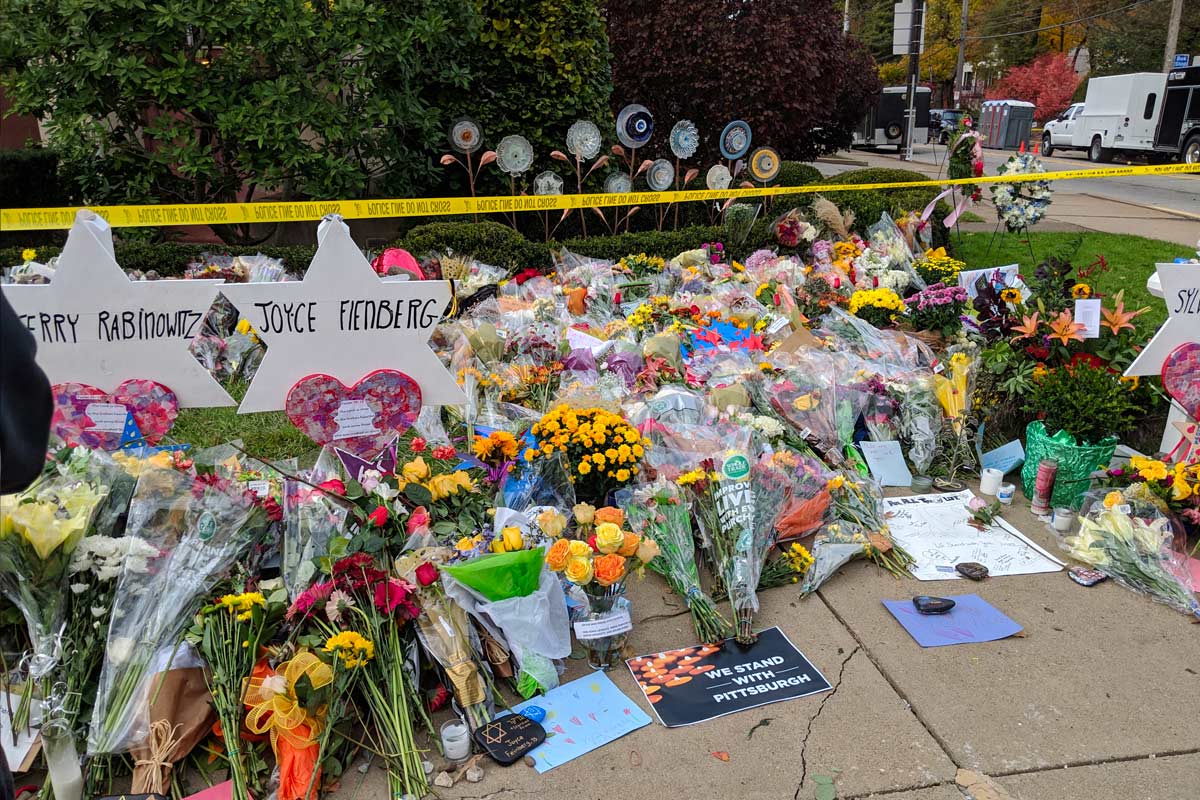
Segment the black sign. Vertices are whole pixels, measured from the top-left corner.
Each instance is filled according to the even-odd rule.
[[[627,664],[660,721],[667,727],[685,726],[764,705],[827,691],[831,688],[827,680],[786,637],[777,626],[760,633],[757,643],[749,646],[738,645],[732,637],[720,645],[708,644],[651,654],[628,660]]]
[[[474,739],[494,760],[503,765],[511,765],[546,739],[546,731],[539,723],[521,714],[513,714],[498,718],[481,726],[474,731]]]

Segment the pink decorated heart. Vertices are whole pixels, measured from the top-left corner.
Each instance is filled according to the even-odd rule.
[[[321,445],[334,444],[341,449],[359,456],[372,458],[415,421],[421,406],[421,387],[409,376],[396,370],[376,370],[348,389],[336,378],[323,374],[310,375],[297,382],[288,393],[285,407],[288,418],[302,433]]]
[[[1177,347],[1165,358],[1162,370],[1162,381],[1164,389],[1176,400],[1193,420],[1200,419],[1200,343],[1190,342]]]
[[[123,382],[110,394],[90,385],[73,382],[53,385],[54,409],[51,423],[52,431],[69,445],[114,450],[120,446],[125,428],[126,412],[131,415],[146,444],[156,444],[170,429],[178,415],[178,401],[174,392],[162,384],[149,380],[130,379]]]

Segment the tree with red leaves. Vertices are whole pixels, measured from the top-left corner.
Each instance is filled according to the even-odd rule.
[[[711,161],[720,158],[716,141],[726,122],[742,118],[753,127],[753,145],[772,145],[785,159],[808,160],[848,145],[855,126],[881,90],[874,61],[856,39],[842,35],[842,4],[827,0],[609,0],[607,8],[614,88],[613,103],[618,108],[628,103],[641,103],[651,111],[664,134],[678,119],[691,119],[701,131],[700,160]],[[665,135],[651,143],[666,152]]]
[[[1043,55],[1026,65],[1011,68],[998,83],[987,92],[986,99],[1014,99],[1033,103],[1036,107],[1035,118],[1043,122],[1052,119],[1069,106],[1080,79],[1072,67],[1070,59],[1064,53],[1052,52]]]

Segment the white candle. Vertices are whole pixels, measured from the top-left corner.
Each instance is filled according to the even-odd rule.
[[[1069,508],[1061,507],[1054,509],[1052,519],[1052,524],[1055,531],[1062,532],[1069,532],[1075,520],[1075,512]]]
[[[448,760],[458,762],[465,761],[471,755],[471,741],[469,728],[464,723],[457,719],[451,719],[444,723],[440,728],[441,739],[444,755]]]
[[[997,495],[1003,479],[1003,474],[1001,470],[990,468],[986,468],[981,471],[980,488],[980,493],[986,495]]]

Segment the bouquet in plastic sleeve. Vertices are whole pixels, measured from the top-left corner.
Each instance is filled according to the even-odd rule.
[[[916,473],[922,475],[927,474],[937,451],[938,434],[942,423],[941,410],[935,389],[932,373],[916,373],[897,385],[897,393],[899,397],[899,421],[898,430],[909,460]]]
[[[72,558],[110,490],[106,478],[66,468],[49,470],[29,488],[19,494],[0,496],[0,589],[24,617],[32,646],[25,691],[12,721],[13,728],[29,724],[34,686],[40,691],[42,699],[41,732],[50,779],[59,798],[79,800],[83,785],[72,729],[73,720],[67,706],[70,701],[60,689],[56,690],[55,676],[64,650],[64,630],[71,593],[68,588]]]
[[[826,523],[832,499],[827,481],[835,475],[820,460],[812,456],[790,452],[789,457],[795,462],[791,469],[792,489],[780,511],[775,523],[778,541],[783,542],[802,538],[816,532]]]
[[[1200,590],[1188,569],[1187,556],[1173,547],[1173,530],[1161,507],[1143,486],[1136,484],[1122,491],[1093,492],[1084,501],[1085,513],[1079,516],[1077,528],[1069,535],[1059,535],[1059,546],[1072,557],[1109,576],[1123,585],[1184,613],[1200,618],[1200,604],[1195,593]]]
[[[798,432],[799,437],[815,450],[830,466],[839,466],[849,461],[857,466],[860,462],[851,446],[857,419],[867,405],[868,394],[850,384],[850,377],[839,378],[840,367],[835,360],[821,354],[801,362],[797,366],[784,368],[777,374],[765,376],[759,388],[772,409]]]
[[[349,513],[345,504],[307,482],[295,479],[286,479],[283,488],[283,505],[285,526],[281,556],[281,572],[288,595],[294,601],[315,578],[319,560],[328,554],[333,540],[343,534]]]
[[[771,231],[777,241],[781,246],[789,248],[799,248],[811,243],[816,239],[817,229],[805,220],[799,209],[794,208],[779,216],[771,225]]]
[[[651,539],[658,544],[661,554],[649,562],[650,569],[664,576],[673,591],[686,602],[698,641],[702,643],[719,642],[730,636],[731,628],[711,599],[701,588],[689,507],[686,497],[677,485],[661,478],[655,482],[630,491],[622,503],[632,530]]]
[[[892,540],[883,505],[882,493],[876,484],[851,473],[834,475],[828,482],[833,520],[815,538],[812,552],[815,562],[806,575],[802,588],[804,595],[813,592],[841,566],[855,556],[864,555],[897,577],[906,576],[913,560],[909,554]]]
[[[543,550],[535,549],[487,555],[456,565],[446,565],[442,568],[443,584],[447,595],[473,616],[494,639],[507,642],[519,670],[516,687],[522,695],[528,697],[540,691],[546,691],[558,685],[558,671],[553,660],[565,658],[570,654],[570,635],[565,597],[560,582],[543,565]]]
[[[148,733],[146,692],[151,679],[150,666],[159,650],[175,648],[200,601],[223,575],[263,535],[268,523],[267,513],[253,493],[230,481],[210,474],[195,475],[173,469],[142,470],[130,507],[126,535],[137,536],[158,549],[158,557],[149,560],[149,571],[141,573],[126,566],[118,582],[89,739],[89,753],[120,753],[139,741]]]

